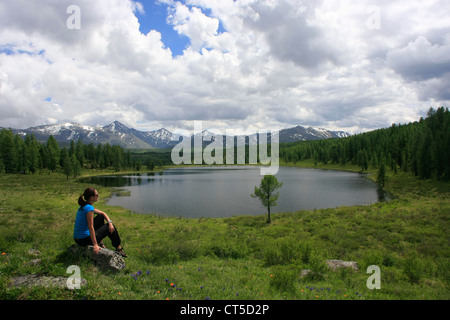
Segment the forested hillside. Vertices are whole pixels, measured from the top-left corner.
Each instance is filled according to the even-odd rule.
[[[399,170],[410,172],[414,175],[421,178],[432,178],[442,180],[450,180],[450,113],[448,108],[441,107],[437,109],[430,108],[426,118],[414,123],[398,125],[394,124],[390,127],[339,139],[329,139],[280,144],[280,159],[285,162],[295,162],[303,160],[312,159],[317,163],[348,164],[359,165],[362,171],[368,170],[369,166],[378,169],[388,166],[395,172]],[[81,168],[92,168],[99,169],[112,168],[116,171],[127,169],[139,169],[143,166],[152,170],[155,165],[171,165],[170,152],[148,152],[134,153],[119,146],[106,144],[85,144],[80,140],[71,142],[68,148],[59,146],[52,135],[45,144],[38,142],[33,135],[20,136],[15,134],[10,130],[2,129],[0,133],[0,173],[35,173],[43,170],[58,171],[63,171],[67,176],[71,175],[78,176],[81,172]],[[248,159],[248,146],[246,152],[246,162]]]
[[[53,171],[62,170],[68,175],[80,175],[82,167],[91,168],[102,168],[113,167],[118,171],[123,168],[131,166],[131,159],[130,152],[126,152],[119,146],[111,146],[108,144],[95,146],[92,144],[85,145],[80,140],[76,143],[72,141],[69,148],[64,147],[60,148],[53,136],[50,136],[46,144],[42,144],[35,139],[34,135],[26,135],[24,139],[18,135],[14,135],[12,131],[4,129],[0,133],[0,172],[11,173],[35,173],[44,170],[48,170]]]
[[[312,159],[317,163],[350,164],[359,165],[363,171],[370,167],[379,168],[383,165],[390,167],[393,171],[402,170],[421,178],[432,178],[444,180],[450,180],[450,113],[448,108],[441,107],[436,110],[432,108],[428,111],[427,117],[417,122],[401,125],[394,124],[390,127],[356,135],[342,139],[334,139],[283,144],[280,148],[280,158],[286,162],[296,162],[301,160]]]

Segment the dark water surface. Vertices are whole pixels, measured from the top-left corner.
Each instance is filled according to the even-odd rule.
[[[260,204],[259,200],[253,198],[249,195],[254,192],[254,187],[259,185],[262,178],[259,167],[251,166],[234,167],[194,167],[169,169],[163,172],[126,175],[98,176],[81,179],[85,183],[93,183],[108,187],[116,187],[126,191],[114,193],[107,201],[108,205],[121,206],[137,213],[144,213],[192,218],[201,217],[227,217],[239,215],[250,215],[267,214],[267,209]],[[330,208],[346,205],[370,204],[380,200],[376,184],[368,180],[361,174],[349,172],[289,167],[280,167],[276,176],[279,181],[283,182],[277,206],[271,209],[272,213],[310,209]]]

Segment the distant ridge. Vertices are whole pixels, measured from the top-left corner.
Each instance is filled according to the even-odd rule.
[[[151,131],[142,131],[132,128],[130,128],[118,121],[115,121],[110,124],[102,127],[93,127],[71,122],[49,125],[44,125],[33,127],[26,129],[12,129],[14,133],[24,136],[28,134],[34,134],[37,140],[45,143],[51,134],[59,143],[66,144],[73,140],[81,139],[85,144],[94,143],[95,145],[108,143],[112,145],[117,145],[129,149],[152,149],[171,148],[179,142],[181,135],[175,134],[164,128]],[[295,127],[279,130],[279,142],[290,142],[348,137],[351,134],[341,131],[332,131],[320,128],[304,127],[299,125]],[[206,130],[202,134],[203,137],[208,137],[207,141],[213,141],[216,135]],[[247,136],[247,143],[252,143],[256,142],[256,134]],[[237,139],[246,139],[246,136],[238,136]]]

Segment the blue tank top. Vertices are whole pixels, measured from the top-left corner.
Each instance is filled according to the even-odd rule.
[[[82,239],[90,236],[90,233],[88,228],[87,219],[87,213],[91,211],[94,211],[94,207],[92,205],[88,204],[80,208],[79,206],[79,208],[76,216],[74,229],[73,236],[76,239]]]

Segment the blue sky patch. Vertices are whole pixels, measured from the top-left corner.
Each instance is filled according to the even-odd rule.
[[[12,55],[15,54],[15,50],[13,50],[13,48],[5,46],[0,46],[0,54]]]
[[[152,30],[155,30],[161,33],[161,39],[165,46],[171,49],[173,58],[174,57],[182,55],[184,50],[190,45],[190,39],[187,37],[179,34],[174,29],[172,25],[167,23],[169,5],[155,0],[143,0],[138,1],[143,5],[145,13],[135,12],[136,16],[140,24],[140,31],[144,34],[146,34]],[[200,8],[203,14],[213,18],[211,9],[207,8]],[[226,32],[226,30],[223,25],[222,21],[219,20],[218,34]],[[194,6],[186,4],[184,4],[191,10]]]
[[[183,50],[187,48],[190,43],[190,39],[177,33],[171,25],[167,24],[168,6],[163,3],[156,3],[156,1],[144,0],[145,1],[140,1],[144,7],[145,13],[136,12],[136,16],[140,24],[140,31],[144,34],[146,34],[152,30],[155,30],[161,33],[161,39],[165,46],[170,48],[174,57],[183,54]]]

